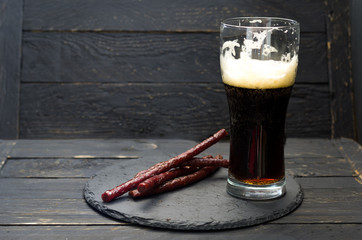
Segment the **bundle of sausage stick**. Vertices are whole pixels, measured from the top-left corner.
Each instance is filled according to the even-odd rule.
[[[166,161],[158,163],[147,169],[139,172],[130,180],[119,185],[112,189],[108,190],[101,195],[103,202],[109,202],[128,192],[132,198],[138,198],[169,191],[182,187],[203,179],[210,175],[220,167],[228,167],[229,163],[229,160],[225,159],[220,155],[214,157],[210,155],[201,158],[195,157],[227,135],[226,129],[221,129],[212,136],[206,139],[189,150]]]

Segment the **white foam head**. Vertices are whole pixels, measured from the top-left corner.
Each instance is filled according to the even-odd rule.
[[[250,43],[246,42],[241,47],[240,58],[235,58],[235,47],[240,48],[240,44],[235,41],[228,41],[223,44],[220,58],[220,62],[222,78],[224,83],[232,86],[253,89],[264,89],[285,88],[293,85],[295,80],[298,63],[298,58],[296,54],[291,58],[289,53],[283,57],[282,61],[252,59],[250,56],[250,50],[259,47],[257,46],[252,46],[253,42]],[[263,54],[269,54],[278,50],[270,46],[264,47]]]

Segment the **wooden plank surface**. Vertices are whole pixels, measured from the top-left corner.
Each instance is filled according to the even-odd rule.
[[[12,159],[8,160],[5,168],[0,171],[0,176],[5,177],[23,177],[27,178],[40,177],[44,178],[49,177],[64,178],[68,177],[77,178],[87,178],[91,177],[94,173],[99,171],[103,168],[114,164],[121,160],[117,159],[62,159],[64,158],[52,159],[43,158],[41,159]],[[136,158],[132,160],[137,164]]]
[[[61,32],[49,33],[25,32],[24,38],[23,77],[20,114],[20,138],[119,137],[179,137],[195,139],[200,135],[212,133],[215,129],[228,126],[228,113],[225,94],[220,78],[218,55],[218,34],[194,33],[190,34],[128,33],[66,33]],[[288,114],[287,128],[289,137],[330,137],[329,89],[327,85],[327,64],[323,47],[325,40],[324,34],[306,34],[302,39],[300,67]]]
[[[226,234],[228,239],[249,240],[255,240],[266,239],[270,240],[287,239],[345,239],[346,235],[350,240],[360,240],[362,233],[362,226],[359,224],[292,224],[287,226],[284,224],[269,224],[265,225],[260,225],[255,227],[229,231],[197,232],[178,232],[155,229],[149,229],[145,235],[144,228],[136,226],[129,226],[125,227],[112,225],[108,226],[49,226],[46,227],[34,226],[22,227],[24,226],[5,226],[0,229],[0,234],[6,239],[48,240],[49,238],[54,239],[80,239],[95,240],[107,238],[108,239],[140,239],[155,240],[166,239],[181,240],[188,239],[192,240],[205,239],[225,240]]]
[[[8,157],[13,158],[66,158],[84,159],[101,158],[118,159],[127,158],[131,158],[143,156],[152,150],[152,154],[156,154],[159,147],[158,142],[164,143],[162,141],[147,139],[109,139],[100,141],[93,139],[86,139],[78,140],[74,139],[64,140],[31,140],[24,139],[16,141],[16,145],[12,150]],[[189,144],[196,144],[193,141],[181,140],[178,142],[185,142]],[[39,145],[44,147],[39,149]]]
[[[355,118],[353,92],[352,69],[351,36],[350,13],[350,6],[343,1],[337,0],[326,1],[326,5],[328,13],[327,24],[327,31],[330,33],[327,35],[328,41],[328,55],[330,79],[331,95],[332,97],[331,102],[332,136],[334,138],[344,137],[356,139],[357,135]]]
[[[65,32],[25,32],[23,40],[22,82],[44,82],[48,83],[59,82],[103,82],[126,83],[153,83],[157,82],[166,83],[221,83],[221,77],[219,63],[219,33],[190,33],[186,34],[176,33],[163,34],[159,33],[95,33],[83,32],[79,33]],[[327,60],[325,47],[326,43],[325,34],[317,33],[315,34],[305,34],[301,36],[300,60],[296,82],[303,83],[328,84]]]
[[[83,138],[118,137],[125,138],[129,137],[168,138],[187,138],[197,140],[202,136],[206,136],[222,128],[229,128],[228,108],[222,83],[214,84],[98,84],[26,84],[21,87],[20,138]],[[330,137],[329,99],[328,85],[317,85],[312,87],[308,85],[296,85],[293,91],[287,114],[287,137]]]
[[[328,68],[326,50],[325,3],[321,1],[297,1],[233,0],[193,1],[185,0],[172,3],[164,0],[142,1],[129,0],[123,1],[107,0],[101,3],[97,1],[52,1],[36,0],[24,2],[24,30],[21,87],[19,137],[24,138],[130,138],[177,137],[198,140],[198,136],[211,133],[219,128],[228,126],[227,107],[225,96],[221,83],[219,65],[219,24],[221,19],[238,16],[276,16],[294,18],[301,23],[302,32],[299,69],[296,81],[298,89],[292,97],[287,126],[288,137],[331,137],[331,124]]]
[[[134,151],[140,156],[151,156],[155,154],[165,158],[184,151],[196,143],[192,141],[165,139],[151,140],[68,140],[19,140],[8,154],[8,158],[0,173],[0,234],[11,239],[34,239],[74,237],[81,236],[88,239],[94,239],[100,236],[107,238],[116,238],[122,233],[132,238],[141,239],[186,239],[208,239],[211,235],[218,239],[224,239],[226,233],[230,239],[254,238],[259,239],[266,235],[271,239],[291,236],[295,239],[325,238],[350,235],[352,239],[360,239],[362,235],[362,211],[360,207],[362,191],[362,186],[356,173],[360,168],[362,160],[360,145],[349,139],[342,139],[333,141],[320,139],[292,139],[287,139],[286,152],[286,165],[290,173],[296,176],[304,192],[304,201],[296,211],[285,217],[269,223],[249,228],[211,232],[181,232],[146,228],[113,220],[100,215],[89,207],[83,199],[82,190],[89,177],[94,173],[116,161],[138,161],[138,159],[115,159],[114,156]],[[221,141],[206,152],[228,154],[228,141]],[[73,158],[79,152],[83,153],[85,158]],[[94,158],[98,151],[102,157]],[[67,158],[61,157],[63,149]],[[0,144],[0,150],[6,148]],[[87,153],[90,157],[86,158]]]
[[[282,17],[293,18],[301,22],[302,30],[309,32],[325,32],[324,26],[325,22],[323,1],[296,0],[286,1],[275,0],[271,1],[259,0],[245,0],[241,1],[233,0],[205,0],[199,1],[185,0],[172,2],[165,0],[140,1],[130,0],[119,1],[115,0],[107,0],[100,2],[96,0],[53,0],[51,3],[45,0],[24,1],[24,30],[97,31],[105,30],[112,31],[218,31],[220,21],[226,18],[238,16],[278,16]]]
[[[48,177],[67,178],[65,177],[87,178],[92,176],[96,172],[119,161],[125,161],[124,159],[120,160],[121,159],[66,159],[62,158],[52,159],[43,158],[41,159],[10,159],[6,162],[6,167],[0,171],[0,176],[5,177],[23,177],[27,178]],[[290,159],[286,159],[286,168],[288,173],[294,176],[307,177],[319,176],[322,177],[340,177],[353,175],[357,176],[345,159],[332,158],[331,157],[327,163],[324,158],[294,158]],[[132,161],[137,165],[137,159],[129,159],[126,161]],[[165,161],[167,158],[160,156],[160,161]]]
[[[362,40],[362,17],[360,13],[362,10],[362,1],[356,0],[351,0],[350,3],[351,27],[351,32],[353,33],[351,36],[351,49],[353,54],[352,59],[352,70],[353,88],[355,108],[356,119],[357,137],[358,142],[362,145],[362,97],[360,93],[362,92],[362,70],[361,66],[362,58],[362,46],[360,43]]]
[[[0,44],[1,48],[0,53],[0,115],[1,113],[0,122],[0,138],[5,139],[13,139],[18,137],[18,123],[19,101],[20,70],[21,58],[22,28],[23,0],[4,0],[0,2]]]
[[[153,155],[160,154],[171,157],[181,153],[197,144],[195,141],[180,139],[102,139],[104,140],[90,139],[44,140],[34,140],[23,139],[16,140],[16,144],[8,155],[10,159],[25,159],[29,158],[33,159],[40,158],[76,158],[73,156],[84,155],[85,159],[90,158],[113,159],[120,155],[125,155],[136,154],[140,156],[147,156],[151,150]],[[286,143],[285,152],[286,158],[343,158],[344,156],[336,147],[334,143],[326,139],[306,138],[288,138]],[[227,156],[229,153],[229,144],[226,138],[209,148],[203,153],[210,154],[221,154]],[[200,140],[206,139],[210,135],[203,135]],[[12,141],[2,141],[8,143]]]
[[[90,177],[99,170],[116,162],[125,160],[137,162],[137,158],[147,158],[150,153],[154,156],[160,156],[160,162],[177,155],[194,146],[197,142],[185,140],[171,140],[171,144],[166,140],[159,139],[137,140],[95,140],[85,139],[83,140],[17,140],[16,145],[8,155],[7,164],[1,172],[0,176],[5,177],[26,177],[30,178],[49,177],[65,178],[70,177],[85,178]],[[324,177],[335,177],[356,176],[355,172],[348,162],[339,151],[335,148],[334,144],[328,141],[322,142],[315,139],[288,139],[285,152],[287,172],[294,176],[307,177],[319,176]],[[220,154],[227,158],[229,153],[229,143],[226,141],[221,141],[200,155],[215,155]],[[41,144],[42,148],[38,148]]]
[[[362,160],[361,162],[362,156],[362,149],[361,145],[354,141],[350,139],[342,138],[343,139],[338,139],[333,141],[336,146],[336,147],[342,154],[344,158],[352,169],[357,181],[362,185]]]
[[[15,141],[6,140],[8,141],[6,141],[0,140],[0,171],[5,164],[8,158],[10,152],[15,144]]]
[[[0,206],[0,225],[27,225],[33,223],[37,223],[33,225],[59,225],[66,224],[70,225],[109,224],[123,224],[108,218],[98,217],[99,214],[90,208],[83,199],[82,192],[86,179],[82,182],[78,179],[52,179],[0,178],[2,196],[0,198],[2,203]],[[304,223],[308,224],[315,223],[358,223],[362,224],[362,210],[360,207],[360,198],[362,191],[361,185],[351,177],[341,179],[336,177],[322,178],[318,177],[308,181],[308,186],[303,184],[303,178],[298,179],[302,186],[304,194],[304,199],[302,205],[298,210],[283,218],[275,221],[278,223]]]

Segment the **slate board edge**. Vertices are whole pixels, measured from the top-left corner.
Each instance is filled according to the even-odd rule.
[[[197,224],[192,224],[185,222],[180,221],[177,224],[164,221],[133,216],[116,211],[107,207],[100,202],[94,200],[91,196],[95,194],[89,189],[89,182],[87,182],[84,187],[83,191],[83,195],[85,199],[89,206],[93,208],[101,214],[116,220],[127,222],[144,226],[164,229],[181,230],[222,230],[246,227],[252,226],[268,222],[283,217],[297,209],[301,205],[304,196],[303,192],[299,183],[297,183],[299,190],[294,201],[287,206],[283,209],[276,210],[273,215],[268,216],[264,218],[257,218],[252,221],[246,223],[245,220],[226,222],[221,224],[218,222],[208,222]],[[292,178],[294,182],[294,177],[288,177]]]

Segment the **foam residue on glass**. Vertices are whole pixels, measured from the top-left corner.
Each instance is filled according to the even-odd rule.
[[[276,48],[270,45],[270,32],[277,30],[272,28],[271,29],[252,31],[247,31],[246,35],[241,44],[236,40],[224,42],[221,48],[220,61],[222,78],[224,83],[233,86],[254,89],[269,89],[289,87],[294,84],[298,63],[298,56],[295,52],[291,53],[281,54],[281,58],[277,61],[270,58],[270,54],[279,52]],[[256,53],[259,55],[257,58],[252,55]],[[278,29],[278,31],[289,31],[284,29]]]

